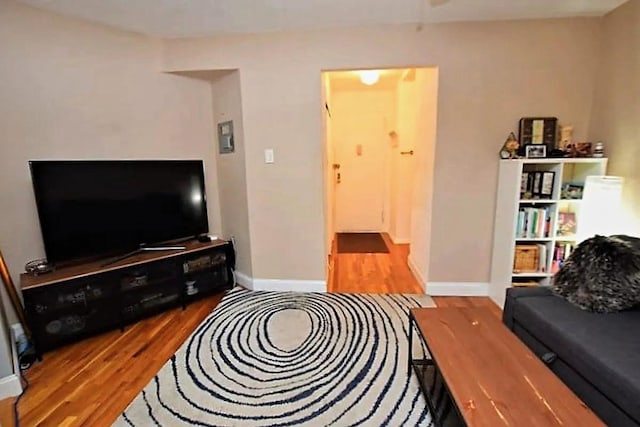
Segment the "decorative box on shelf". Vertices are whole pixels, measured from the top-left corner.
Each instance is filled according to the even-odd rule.
[[[514,262],[513,271],[515,274],[522,273],[538,272],[540,257],[539,245],[528,245],[519,244],[515,246]]]

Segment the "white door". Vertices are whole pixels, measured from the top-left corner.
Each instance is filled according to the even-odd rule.
[[[389,142],[385,130],[385,122],[384,105],[363,93],[350,93],[334,98],[335,114],[334,129],[335,158],[340,167],[337,174],[335,215],[336,221],[336,231],[383,231],[386,170],[386,156]]]

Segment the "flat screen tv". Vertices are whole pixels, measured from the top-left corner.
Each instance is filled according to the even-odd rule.
[[[199,160],[121,160],[77,161],[79,160],[29,161],[35,197],[46,254],[49,263],[58,264],[85,258],[114,255],[134,250],[142,246],[197,236],[208,232],[208,227],[203,162]]]

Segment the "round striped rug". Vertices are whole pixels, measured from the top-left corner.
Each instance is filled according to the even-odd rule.
[[[116,425],[148,426],[153,425],[169,426],[186,425],[217,426],[349,426],[353,425],[426,426],[430,424],[430,417],[416,378],[407,374],[407,308],[435,305],[427,295],[370,295],[249,291],[235,287],[221,302],[135,399],[117,421]]]

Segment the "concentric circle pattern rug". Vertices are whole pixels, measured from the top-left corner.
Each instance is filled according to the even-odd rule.
[[[407,308],[419,306],[435,306],[430,298],[423,295],[367,295],[249,291],[236,287],[228,293],[214,310],[136,398],[117,421],[115,425],[150,426],[198,425],[203,426],[429,426],[431,419],[415,375],[408,376]]]

